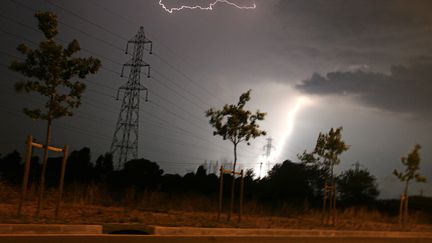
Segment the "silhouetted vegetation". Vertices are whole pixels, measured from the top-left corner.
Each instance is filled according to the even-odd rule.
[[[401,157],[401,162],[405,167],[405,171],[401,172],[396,169],[392,172],[400,181],[405,183],[404,191],[401,197],[400,206],[400,222],[406,221],[408,217],[408,200],[409,202],[408,191],[409,183],[413,180],[417,182],[426,182],[426,178],[420,174],[420,160],[421,162],[419,151],[422,147],[418,144],[416,144],[412,151],[405,157]]]
[[[218,184],[218,175],[208,172],[205,165],[199,166],[195,172],[190,172],[184,175],[174,174],[165,174],[157,163],[144,159],[140,159],[128,161],[121,170],[114,170],[111,154],[100,155],[94,162],[90,160],[91,156],[89,147],[71,152],[68,161],[65,182],[66,192],[73,193],[75,197],[90,198],[89,202],[104,205],[132,205],[145,200],[147,196],[156,193],[163,195],[160,203],[174,203],[179,198],[207,198],[208,202],[217,202]],[[322,205],[322,177],[327,173],[322,173],[322,169],[314,164],[303,163],[287,160],[280,164],[276,164],[269,172],[267,176],[260,179],[255,178],[252,170],[248,170],[245,175],[245,203],[252,202],[262,208],[262,212],[280,215],[305,212],[311,209],[320,209]],[[338,189],[338,203],[342,208],[355,207],[366,207],[372,209],[377,209],[391,216],[397,215],[399,206],[398,200],[377,200],[378,192],[375,177],[366,170],[357,168],[344,171],[337,177]],[[0,158],[0,180],[16,188],[21,184],[23,165],[23,158],[16,150]],[[53,189],[57,186],[59,177],[58,172],[62,157],[53,157],[48,160],[47,173],[47,187]],[[432,199],[421,197],[412,197],[410,201],[410,208],[414,211],[419,211],[431,214]],[[32,160],[30,187],[37,187],[37,181],[40,171],[39,159],[35,156]],[[225,173],[224,178],[225,187],[230,188],[232,181],[232,175]],[[210,206],[196,205],[196,208],[211,210]],[[230,191],[226,190],[223,194],[225,198],[230,198]],[[102,200],[94,200],[96,192]],[[432,221],[431,217],[424,217],[428,220]]]
[[[48,123],[44,145],[44,155],[42,161],[42,172],[40,176],[40,193],[37,214],[39,214],[42,204],[47,164],[48,162],[48,147],[51,143],[51,136],[52,122],[56,119],[66,116],[72,116],[74,109],[78,108],[81,104],[81,97],[87,85],[77,80],[86,78],[90,74],[95,74],[101,66],[100,60],[92,57],[86,58],[73,56],[81,49],[78,41],[74,39],[65,47],[57,42],[55,38],[58,33],[57,27],[58,23],[56,14],[52,12],[36,11],[35,16],[38,21],[38,28],[46,38],[39,45],[37,49],[32,49],[24,44],[19,44],[16,49],[22,54],[26,56],[25,60],[21,61],[15,60],[10,65],[10,69],[19,73],[26,77],[26,81],[20,81],[14,84],[17,92],[36,93],[46,99],[45,106],[36,108],[32,107],[23,109],[25,114],[34,120],[44,120]]]
[[[245,109],[245,105],[250,99],[250,94],[251,90],[249,90],[240,96],[237,104],[225,104],[222,109],[216,110],[212,108],[206,111],[206,116],[210,118],[209,122],[215,130],[213,131],[213,135],[220,135],[224,140],[228,140],[233,144],[234,160],[232,168],[232,174],[233,174],[231,187],[230,210],[228,216],[228,220],[230,217],[233,209],[235,185],[235,176],[237,160],[237,146],[244,141],[248,145],[250,145],[249,140],[266,134],[265,130],[260,130],[260,125],[256,122],[264,120],[266,113],[260,112],[258,110],[254,113]]]
[[[379,195],[378,186],[376,182],[376,178],[372,175],[365,169],[360,169],[350,169],[344,172],[338,177],[337,182],[339,195],[339,199],[346,205],[351,206],[353,205],[358,206],[366,206],[373,205],[378,195]]]

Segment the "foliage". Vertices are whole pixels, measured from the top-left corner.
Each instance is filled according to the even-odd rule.
[[[306,199],[312,197],[313,193],[312,185],[309,182],[310,175],[308,170],[305,164],[299,163],[294,163],[290,160],[286,160],[281,164],[277,164],[270,170],[267,178],[265,179],[266,183],[265,187],[267,187],[267,194],[269,197],[278,198],[283,200],[290,199],[294,199],[301,202]]]
[[[85,147],[77,151],[72,151],[68,157],[65,180],[68,181],[82,182],[87,183],[91,180],[93,172],[93,166],[91,162],[90,151],[89,147]],[[56,172],[59,173],[60,169]]]
[[[379,195],[378,186],[376,182],[376,178],[372,175],[367,170],[355,169],[350,169],[350,170],[343,172],[338,178],[337,182],[340,200],[347,205],[369,205],[376,200],[377,196]]]
[[[173,201],[183,198],[206,198],[217,202],[219,180],[215,174],[209,174],[206,166],[199,166],[195,172],[191,172],[184,175],[172,174],[164,174],[157,163],[144,159],[129,161],[122,170],[116,171],[112,170],[112,157],[108,154],[97,157],[96,162],[90,161],[90,152],[88,148],[72,151],[67,163],[75,169],[69,169],[69,174],[65,183],[65,191],[88,196],[88,188],[95,186],[100,197],[110,200],[98,200],[103,203],[122,202],[130,188],[135,188],[135,199],[137,203],[146,195],[150,195],[155,192],[167,199]],[[316,179],[317,172],[313,169],[318,167],[308,166],[304,163],[296,163],[288,160],[274,166],[267,177],[260,179],[254,179],[253,170],[247,170],[244,180],[245,186],[245,204],[255,205],[255,210],[263,210],[262,206],[277,210],[287,206],[292,206],[297,210],[313,208],[319,208],[321,203],[315,192],[321,189],[320,185],[313,183]],[[366,171],[361,170],[358,174],[352,169],[339,176],[338,184],[340,201],[344,206],[371,206],[376,205],[380,211],[396,214],[398,207],[397,203],[393,202],[389,205],[378,202],[366,201],[371,198],[363,195],[374,195],[375,178]],[[14,175],[21,175],[23,170],[21,155],[15,151],[0,158],[0,184],[4,182],[14,185],[19,185],[21,178]],[[47,185],[52,188],[57,189],[62,157],[48,159]],[[38,158],[34,156],[32,163],[35,174],[30,176],[30,189],[34,186],[35,180],[40,172]],[[230,187],[232,182],[232,175],[224,174],[225,189]],[[429,201],[420,207],[415,206],[415,202],[409,204],[416,210],[428,210]],[[224,197],[229,198],[229,190],[225,190]],[[101,176],[101,171],[106,174]],[[239,183],[238,177],[235,183]]]
[[[404,195],[408,195],[408,185],[411,180],[415,180],[417,182],[426,182],[426,178],[420,174],[419,169],[420,171],[420,163],[421,159],[419,153],[420,148],[421,150],[421,146],[418,144],[416,144],[412,151],[406,156],[408,157],[402,157],[401,159],[401,163],[405,166],[405,170],[403,172],[396,169],[392,172],[400,181],[405,182],[405,186]]]
[[[97,159],[95,163],[95,169],[94,167],[96,177],[98,181],[104,180],[108,174],[114,170],[113,162],[113,158],[112,154],[108,153],[104,154],[106,155],[100,155]]]
[[[220,135],[225,140],[231,141],[234,145],[234,167],[235,169],[236,157],[236,148],[238,144],[244,141],[249,145],[249,139],[258,137],[262,135],[266,135],[265,131],[259,129],[257,121],[264,120],[266,113],[257,111],[254,113],[243,108],[250,99],[250,94],[251,90],[249,90],[241,95],[237,104],[224,105],[224,107],[220,110],[215,110],[212,108],[206,111],[206,116],[210,118],[210,123],[215,129],[212,135]]]
[[[17,50],[27,57],[24,61],[13,61],[10,66],[11,70],[18,72],[30,79],[26,81],[15,83],[16,92],[35,92],[48,99],[43,108],[24,108],[23,110],[26,115],[35,120],[41,119],[47,121],[47,129],[45,141],[44,154],[42,162],[42,171],[40,176],[39,193],[36,215],[39,215],[41,210],[44,192],[45,177],[48,159],[48,147],[51,141],[52,120],[66,116],[73,116],[72,110],[79,107],[81,103],[81,96],[85,89],[85,84],[81,82],[71,80],[76,78],[80,79],[84,79],[87,75],[96,73],[101,64],[99,60],[93,57],[85,58],[76,58],[72,56],[81,49],[77,40],[70,42],[66,48],[56,42],[54,38],[58,33],[57,28],[57,16],[51,12],[43,12],[37,11],[35,16],[38,20],[38,26],[40,30],[44,35],[46,39],[39,43],[39,49],[31,49],[24,44],[18,45]]]
[[[327,179],[329,178],[333,181],[334,171],[334,167],[340,163],[340,155],[349,149],[349,145],[345,144],[345,143],[342,139],[342,127],[335,129],[331,128],[328,134],[323,133],[319,133],[319,134],[314,151],[309,153],[305,150],[302,155],[298,155],[298,158],[304,163],[311,166],[315,166],[319,168]]]
[[[24,44],[18,45],[17,50],[27,57],[24,61],[13,61],[10,66],[11,69],[24,75],[30,79],[23,82],[16,82],[15,87],[18,92],[36,92],[48,99],[45,105],[46,110],[44,111],[40,108],[29,109],[24,107],[24,113],[33,119],[52,120],[64,116],[72,116],[72,108],[77,108],[80,104],[80,99],[86,85],[78,81],[71,81],[71,79],[78,78],[83,79],[90,73],[95,74],[101,65],[99,60],[92,57],[88,58],[77,58],[71,57],[80,50],[80,46],[77,40],[70,42],[66,48],[56,42],[54,38],[57,34],[57,16],[51,12],[36,12],[35,16],[39,22],[39,27],[46,39],[40,43],[38,49],[31,49]]]
[[[263,120],[266,114],[258,111],[254,113],[243,108],[250,99],[250,94],[251,90],[249,90],[241,95],[237,104],[227,104],[220,110],[215,110],[212,108],[206,111],[206,116],[210,118],[209,122],[215,129],[212,135],[220,135],[224,140],[228,140],[232,142],[234,146],[234,161],[232,171],[235,172],[237,160],[237,147],[239,143],[246,142],[249,146],[249,139],[258,137],[262,135],[266,135],[265,131],[259,129],[258,121]],[[235,177],[233,173],[233,180],[231,186],[231,191],[230,210],[228,216],[229,221],[234,205]]]
[[[20,154],[15,149],[14,151],[8,154],[4,157],[0,158],[0,179],[5,179],[3,180],[7,181],[12,184],[17,184],[21,181],[22,171],[22,167],[21,163],[22,159]]]

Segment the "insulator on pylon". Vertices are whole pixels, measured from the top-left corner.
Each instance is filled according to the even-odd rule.
[[[144,34],[144,29],[140,28],[136,35],[129,41],[127,43],[125,53],[128,54],[129,44],[130,43],[134,45],[131,61],[122,66],[122,68],[120,76],[123,77],[125,66],[128,66],[129,71],[128,80],[126,84],[120,87],[117,93],[116,99],[118,100],[120,95],[120,89],[124,89],[122,103],[119,115],[113,137],[110,150],[114,160],[117,164],[115,169],[121,169],[124,163],[132,159],[138,159],[139,109],[139,93],[141,90],[145,90],[145,101],[148,102],[148,90],[144,86],[140,84],[140,75],[142,67],[148,66],[147,77],[150,77],[150,66],[143,61],[143,55],[146,50],[145,45],[150,44],[150,54],[152,49],[151,41],[146,38]]]

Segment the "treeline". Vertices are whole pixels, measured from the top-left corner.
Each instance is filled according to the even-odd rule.
[[[134,188],[138,191],[157,191],[174,195],[176,194],[193,193],[206,196],[215,196],[218,192],[218,175],[208,172],[203,165],[199,166],[195,172],[191,172],[182,176],[177,174],[165,174],[157,163],[144,159],[132,160],[127,162],[121,170],[114,170],[112,156],[109,154],[101,155],[92,163],[90,148],[84,148],[80,150],[71,152],[68,159],[65,177],[66,188],[78,185],[85,187],[89,185],[94,185],[109,193],[116,200],[122,200],[128,188]],[[321,191],[323,180],[321,171],[316,167],[307,165],[303,163],[295,163],[288,160],[280,164],[275,165],[265,178],[255,178],[252,170],[246,171],[244,180],[245,186],[245,199],[250,200],[255,200],[271,206],[286,204],[319,207],[322,198]],[[377,185],[374,177],[365,170],[350,170],[340,176],[339,186],[341,203],[353,205],[370,205],[378,195]],[[0,173],[1,179],[9,184],[17,186],[21,184],[23,169],[23,160],[17,150],[0,158]],[[46,183],[48,187],[54,187],[58,185],[60,168],[62,157],[48,158],[46,177]],[[33,157],[31,162],[30,175],[30,183],[38,185],[41,168],[38,157]],[[227,197],[232,181],[232,175],[224,174],[224,180]]]
[[[218,174],[208,173],[204,165],[199,166],[195,172],[191,172],[182,176],[177,174],[166,174],[157,163],[144,159],[131,160],[124,164],[121,170],[114,170],[112,155],[108,154],[101,155],[92,163],[90,148],[83,148],[80,150],[71,152],[68,158],[65,180],[66,191],[80,188],[85,191],[89,187],[96,188],[112,201],[121,204],[132,189],[134,193],[132,200],[140,200],[146,193],[153,192],[164,193],[170,199],[184,195],[206,197],[216,201],[218,196],[219,181]],[[277,210],[287,206],[299,212],[313,208],[320,209],[322,202],[322,187],[325,173],[315,166],[310,166],[305,163],[297,163],[287,160],[282,163],[276,165],[269,171],[268,175],[262,178],[255,178],[252,170],[246,171],[244,180],[245,190],[245,202],[256,202],[271,211]],[[343,172],[337,177],[338,197],[338,206],[343,207],[359,206],[361,207],[376,208],[396,215],[398,211],[398,200],[378,201],[377,197],[379,193],[375,177],[365,169],[356,168]],[[20,187],[23,171],[23,158],[16,150],[0,158],[0,177],[2,181],[13,186]],[[46,186],[54,188],[58,185],[60,168],[62,157],[54,157],[47,160]],[[37,186],[41,168],[38,157],[33,157],[31,162],[30,177],[30,186]],[[423,198],[417,199],[413,198],[412,205],[413,209],[418,205],[417,209],[424,209],[430,211],[431,200]],[[232,179],[231,175],[224,174],[224,197],[229,198],[229,190]]]

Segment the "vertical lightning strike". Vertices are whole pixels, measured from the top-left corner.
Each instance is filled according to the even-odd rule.
[[[283,151],[286,144],[294,128],[295,120],[296,116],[301,108],[303,107],[306,101],[305,97],[299,97],[296,102],[294,106],[290,111],[287,116],[287,124],[286,129],[283,130],[278,140],[279,140],[277,145],[275,146],[275,150],[273,154],[268,158],[268,160],[274,163],[274,162],[278,162],[280,156]],[[257,176],[260,172],[259,164],[262,162],[267,160],[267,158],[263,155],[258,158],[258,165],[254,170]],[[263,171],[262,169],[261,174],[259,177],[265,176],[266,172],[267,172],[272,169],[263,167]],[[265,164],[264,162],[263,165]]]
[[[167,12],[171,14],[175,11],[179,11],[184,9],[188,9],[192,10],[196,9],[203,10],[207,10],[211,11],[216,4],[220,3],[224,3],[235,7],[239,9],[254,9],[256,8],[256,4],[255,3],[251,6],[240,6],[227,0],[215,0],[214,2],[210,3],[208,7],[204,7],[197,5],[193,6],[183,5],[181,7],[177,7],[169,8],[163,3],[163,0],[159,0],[159,5]]]

